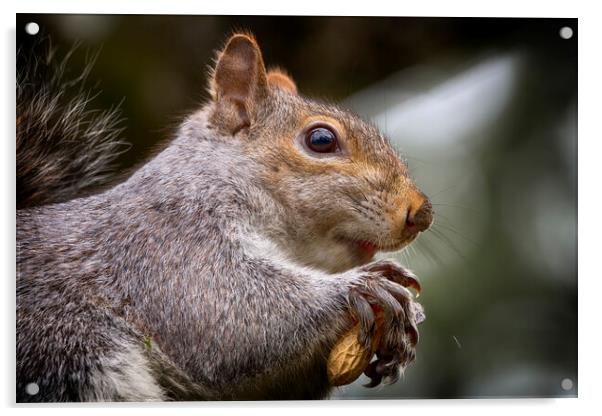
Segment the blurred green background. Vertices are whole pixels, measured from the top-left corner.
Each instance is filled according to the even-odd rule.
[[[214,52],[234,29],[247,29],[257,34],[267,66],[278,65],[290,71],[303,94],[339,102],[378,124],[405,156],[418,185],[434,200],[436,224],[413,245],[395,256],[421,276],[427,320],[422,325],[417,359],[397,385],[367,389],[361,386],[365,378],[336,392],[334,398],[409,398],[577,396],[577,19],[289,17],[87,15],[18,15],[17,20],[17,48],[29,52],[38,37],[49,36],[62,55],[79,41],[69,72],[77,77],[90,53],[102,48],[89,79],[100,92],[92,105],[107,109],[121,103],[125,139],[133,146],[120,157],[116,172],[123,172],[147,158],[157,144],[169,139],[179,120],[206,99],[206,73]],[[24,32],[25,24],[32,21],[40,24],[40,33],[33,37]]]

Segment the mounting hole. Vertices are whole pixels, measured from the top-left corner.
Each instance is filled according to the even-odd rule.
[[[573,382],[570,378],[566,378],[561,381],[561,388],[565,391],[569,391],[573,389]]]
[[[34,35],[38,34],[39,30],[40,29],[38,24],[34,22],[30,22],[25,25],[25,29],[26,33],[30,35]]]
[[[571,27],[565,26],[566,27],[562,27],[559,32],[560,37],[567,40],[573,37],[573,31]]]
[[[26,385],[25,390],[27,394],[32,396],[38,394],[39,392],[39,387],[37,383],[30,383]]]

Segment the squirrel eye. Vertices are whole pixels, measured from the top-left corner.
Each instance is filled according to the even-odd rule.
[[[319,153],[330,153],[334,152],[338,150],[338,144],[337,137],[334,132],[327,128],[323,127],[317,127],[307,132],[306,138],[306,143],[309,148],[313,151]]]

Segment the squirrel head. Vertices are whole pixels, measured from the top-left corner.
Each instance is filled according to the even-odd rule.
[[[370,261],[377,250],[389,251],[400,249],[411,242],[432,223],[433,213],[431,203],[410,178],[407,166],[377,128],[349,111],[300,96],[294,81],[283,70],[266,70],[260,49],[253,36],[245,33],[232,35],[218,56],[209,87],[212,99],[208,122],[223,135],[239,142],[245,152],[259,167],[261,185],[280,206],[285,226],[273,231],[273,236],[289,254],[301,263],[331,271],[341,271]]]

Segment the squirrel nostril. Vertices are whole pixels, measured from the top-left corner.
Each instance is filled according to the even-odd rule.
[[[414,221],[416,222],[418,227],[421,232],[429,228],[433,220],[433,214],[431,202],[427,201],[422,205],[418,211],[415,215]]]
[[[406,217],[406,227],[409,228],[416,226],[411,216],[411,212],[409,210],[408,213]]]
[[[406,218],[406,230],[412,233],[420,232],[425,230],[429,228],[433,220],[432,205],[427,201],[421,205],[419,209],[413,212],[409,208]]]
[[[414,216],[411,207],[409,207],[407,213],[406,212],[405,232],[413,234],[417,232],[416,224],[414,220]]]

